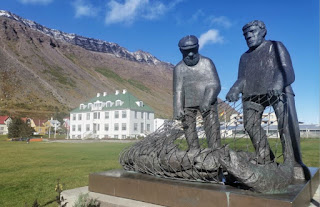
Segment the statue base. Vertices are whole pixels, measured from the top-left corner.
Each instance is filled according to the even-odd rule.
[[[113,170],[104,172],[89,174],[89,191],[99,193],[151,203],[165,206],[184,207],[207,206],[231,207],[244,206],[251,206],[294,207],[309,206],[312,198],[319,185],[319,168],[309,168],[311,173],[311,177],[310,181],[298,180],[296,179],[292,184],[288,186],[286,193],[272,194],[262,194],[225,185],[206,183],[193,182],[167,179],[151,176],[135,172],[129,172],[122,170]]]

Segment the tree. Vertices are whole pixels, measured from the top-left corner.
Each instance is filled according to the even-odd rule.
[[[29,124],[24,122],[21,118],[16,117],[15,119],[14,117],[9,125],[8,130],[8,137],[13,138],[25,137],[29,137],[33,135],[34,130],[33,128],[29,126]]]

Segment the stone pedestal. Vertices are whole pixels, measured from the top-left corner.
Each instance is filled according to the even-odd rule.
[[[312,177],[310,181],[296,180],[288,187],[288,192],[279,194],[261,194],[224,185],[206,183],[190,182],[178,180],[170,180],[133,172],[128,172],[121,170],[115,170],[104,172],[89,174],[89,191],[98,193],[140,201],[159,205],[177,207],[213,206],[224,207],[251,206],[294,207],[309,206],[312,198],[319,184],[319,168],[310,168]]]

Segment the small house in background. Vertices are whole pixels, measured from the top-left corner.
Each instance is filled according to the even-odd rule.
[[[47,121],[48,120],[38,119],[30,119],[30,126],[35,130],[34,135],[44,135],[48,133],[48,127],[44,125]]]
[[[74,139],[79,138],[83,139],[88,138],[116,138],[118,139],[135,138],[154,132],[154,110],[143,102],[124,89],[123,91],[116,90],[115,93],[109,94],[107,92],[96,94],[98,95],[85,103],[81,103],[78,108],[75,109],[70,112],[70,138]]]
[[[8,129],[10,122],[11,124],[12,119],[8,116],[0,116],[0,135],[4,135],[8,134]]]

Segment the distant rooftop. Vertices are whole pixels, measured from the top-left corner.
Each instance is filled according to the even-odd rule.
[[[116,90],[116,92],[111,94],[107,94],[106,92],[102,93],[97,93],[97,96],[84,103],[80,104],[80,106],[70,112],[71,113],[89,112],[92,111],[105,111],[114,110],[129,109],[137,111],[141,111],[152,112],[154,113],[154,110],[149,106],[145,104],[140,100],[131,94],[131,93],[124,89],[123,91]]]

